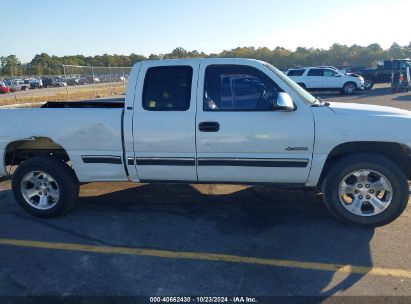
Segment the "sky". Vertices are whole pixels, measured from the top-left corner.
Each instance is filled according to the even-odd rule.
[[[322,48],[329,48],[333,43],[367,45],[378,42],[383,48],[387,48],[394,42],[407,46],[411,40],[410,24],[411,0],[247,0],[157,0],[153,1],[137,0],[20,0],[16,1],[0,0],[1,11],[0,18],[3,29],[0,36],[0,56],[15,54],[23,63],[29,61],[37,54],[44,52],[57,56],[81,54],[88,56],[107,54],[121,54],[128,55],[133,53],[146,55],[168,53],[177,47],[213,53],[242,46],[267,47],[271,49],[280,46],[293,50],[298,46]]]

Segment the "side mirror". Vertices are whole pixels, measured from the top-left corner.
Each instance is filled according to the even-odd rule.
[[[274,110],[279,111],[286,111],[286,112],[295,110],[295,106],[289,94],[284,92],[279,92],[274,106]]]

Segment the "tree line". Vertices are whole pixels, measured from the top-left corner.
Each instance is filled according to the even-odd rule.
[[[60,57],[56,56],[51,56],[46,53],[37,54],[29,63],[23,63],[14,55],[4,56],[0,57],[0,76],[35,75],[57,75],[63,73],[62,65],[101,66],[131,67],[135,63],[139,61],[146,60],[193,58],[210,58],[214,57],[231,58],[250,58],[262,60],[270,63],[280,69],[286,69],[292,67],[308,66],[329,65],[340,67],[353,66],[369,66],[374,65],[380,60],[388,59],[411,58],[411,42],[404,47],[394,42],[389,49],[384,50],[379,44],[375,43],[365,47],[357,45],[348,46],[335,43],[328,49],[298,47],[295,51],[280,47],[274,49],[270,49],[266,47],[257,48],[251,47],[240,47],[229,50],[225,50],[220,53],[207,54],[195,50],[188,51],[181,47],[175,48],[171,53],[163,54],[152,54],[148,57],[141,55],[134,54],[126,55],[108,55],[108,54],[92,56],[77,55]]]

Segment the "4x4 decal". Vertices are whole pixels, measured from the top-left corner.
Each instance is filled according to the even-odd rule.
[[[284,150],[291,151],[308,151],[308,147],[288,147]]]

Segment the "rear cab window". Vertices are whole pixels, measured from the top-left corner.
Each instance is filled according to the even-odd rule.
[[[149,68],[146,73],[144,83],[142,105],[145,110],[152,111],[187,111],[190,106],[191,93],[193,70],[191,66],[160,66]]]

